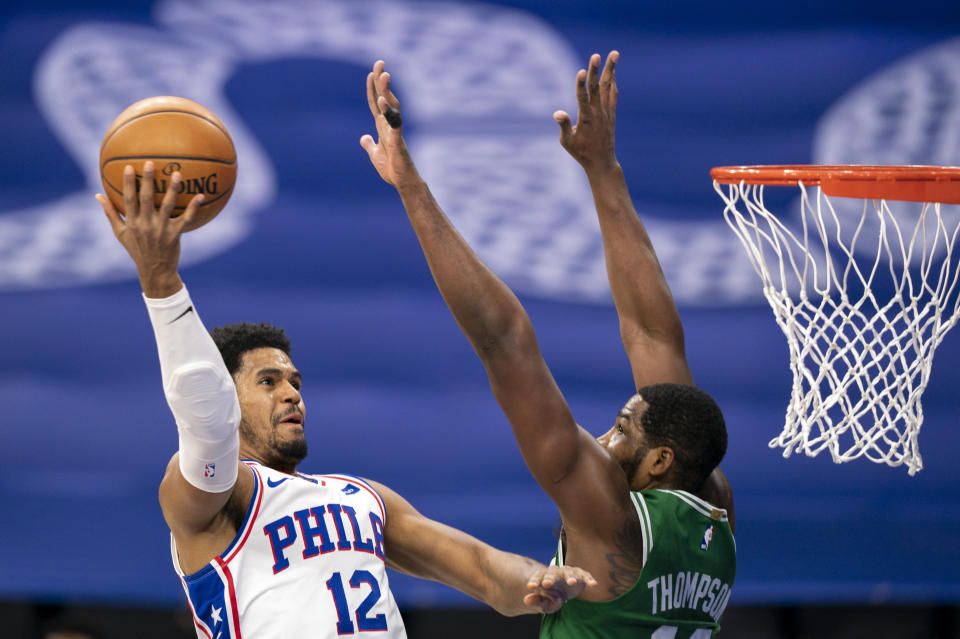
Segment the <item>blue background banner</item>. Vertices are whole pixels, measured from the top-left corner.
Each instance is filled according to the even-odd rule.
[[[738,241],[725,224],[708,172],[715,165],[765,163],[960,164],[960,12],[955,1],[873,2],[867,15],[854,0],[797,6],[749,0],[597,3],[582,0],[491,2],[161,0],[157,2],[13,3],[0,14],[0,326],[0,566],[0,597],[183,603],[155,491],[178,438],[163,396],[152,334],[131,265],[97,206],[99,144],[109,123],[128,104],[151,95],[181,95],[204,103],[224,120],[239,148],[239,182],[229,205],[215,221],[184,239],[182,272],[206,327],[240,321],[269,321],[284,327],[293,340],[293,358],[305,378],[309,472],[357,474],[388,484],[424,513],[505,549],[547,560],[555,549],[556,510],[528,474],[478,361],[438,295],[396,194],[376,176],[357,140],[373,129],[364,94],[364,77],[374,59],[385,58],[404,109],[405,137],[440,203],[489,265],[516,289],[534,321],[545,357],[580,423],[599,436],[634,390],[606,283],[599,232],[583,173],[558,145],[553,110],[575,111],[573,78],[592,52],[620,51],[617,147],[637,209],[650,230],[685,323],[689,358],[698,384],[716,397],[726,415],[730,444],[723,464],[737,495],[738,578],[732,603],[960,601],[960,496],[956,390],[960,335],[948,334],[935,358],[919,443],[925,468],[917,475],[860,460],[836,466],[828,456],[784,458],[766,444],[780,432],[791,386],[786,345]],[[393,587],[402,606],[461,606],[470,600],[446,587],[396,576]],[[785,192],[771,195],[771,206],[793,206]]]

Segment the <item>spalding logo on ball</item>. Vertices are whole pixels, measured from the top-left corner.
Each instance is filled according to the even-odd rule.
[[[193,197],[202,192],[204,200],[187,231],[196,229],[213,219],[224,207],[233,191],[237,169],[236,151],[226,127],[212,112],[196,102],[176,96],[156,96],[139,101],[125,109],[112,123],[105,135],[100,151],[100,174],[105,192],[119,212],[124,213],[123,196],[123,173],[125,165],[131,165],[136,173],[138,190],[145,161],[153,161],[155,168],[155,204],[159,207],[174,172],[180,171],[182,178],[172,217],[180,215]]]

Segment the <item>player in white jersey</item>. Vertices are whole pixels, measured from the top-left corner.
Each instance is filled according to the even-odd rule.
[[[554,611],[595,581],[580,569],[547,567],[530,559],[499,551],[464,533],[424,517],[396,493],[378,483],[341,475],[305,475],[296,471],[306,452],[301,376],[290,358],[289,342],[281,330],[265,325],[234,325],[216,330],[217,342],[206,332],[177,271],[181,234],[194,218],[203,196],[195,197],[180,217],[170,218],[181,175],[176,171],[160,208],[153,206],[154,165],[146,163],[139,193],[133,167],[125,167],[123,186],[125,216],[121,216],[105,196],[97,196],[117,238],[135,262],[157,342],[165,393],[179,429],[179,449],[168,465],[158,496],[170,531],[173,560],[194,615],[199,639],[333,637],[363,633],[365,637],[405,637],[403,623],[388,584],[386,567],[448,584],[508,615]]]
[[[250,637],[278,636],[279,628],[300,637],[302,633],[347,635],[360,632],[402,637],[403,624],[389,587],[385,567],[384,534],[385,508],[382,500],[371,484],[359,478],[339,475],[290,475],[250,460],[243,462],[254,472],[254,495],[233,543],[203,568],[187,576],[180,566],[176,545],[171,542],[171,552],[198,630],[198,637],[235,637],[243,635]]]

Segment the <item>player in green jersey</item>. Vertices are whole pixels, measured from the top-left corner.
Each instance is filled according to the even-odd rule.
[[[368,102],[376,123],[378,140],[366,135],[360,141],[381,177],[397,189],[442,296],[485,366],[494,395],[509,420],[523,456],[534,477],[559,508],[563,525],[558,562],[579,565],[593,574],[600,584],[543,621],[541,636],[559,639],[593,637],[648,637],[652,639],[699,639],[712,634],[729,599],[735,573],[732,492],[718,465],[726,449],[726,430],[720,410],[709,396],[695,387],[686,359],[681,321],[652,245],[634,209],[613,147],[617,88],[613,71],[620,54],[611,52],[601,75],[599,55],[592,55],[588,69],[577,73],[578,123],[560,110],[553,115],[561,127],[561,144],[583,166],[591,186],[602,232],[609,280],[637,392],[618,413],[612,428],[598,439],[577,425],[540,352],[528,315],[508,287],[487,268],[455,230],[416,171],[394,117],[394,129],[384,114],[400,105],[389,88],[390,77],[379,60],[367,80]]]

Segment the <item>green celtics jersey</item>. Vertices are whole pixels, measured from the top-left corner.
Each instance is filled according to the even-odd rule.
[[[639,577],[630,590],[610,601],[593,602],[576,599],[569,601],[556,613],[544,616],[539,637],[546,639],[591,639],[628,637],[639,639],[708,639],[719,627],[719,620],[728,603],[736,571],[735,543],[726,512],[685,491],[653,489],[631,494],[636,506],[643,535],[643,566]],[[563,564],[562,542],[554,563]]]

